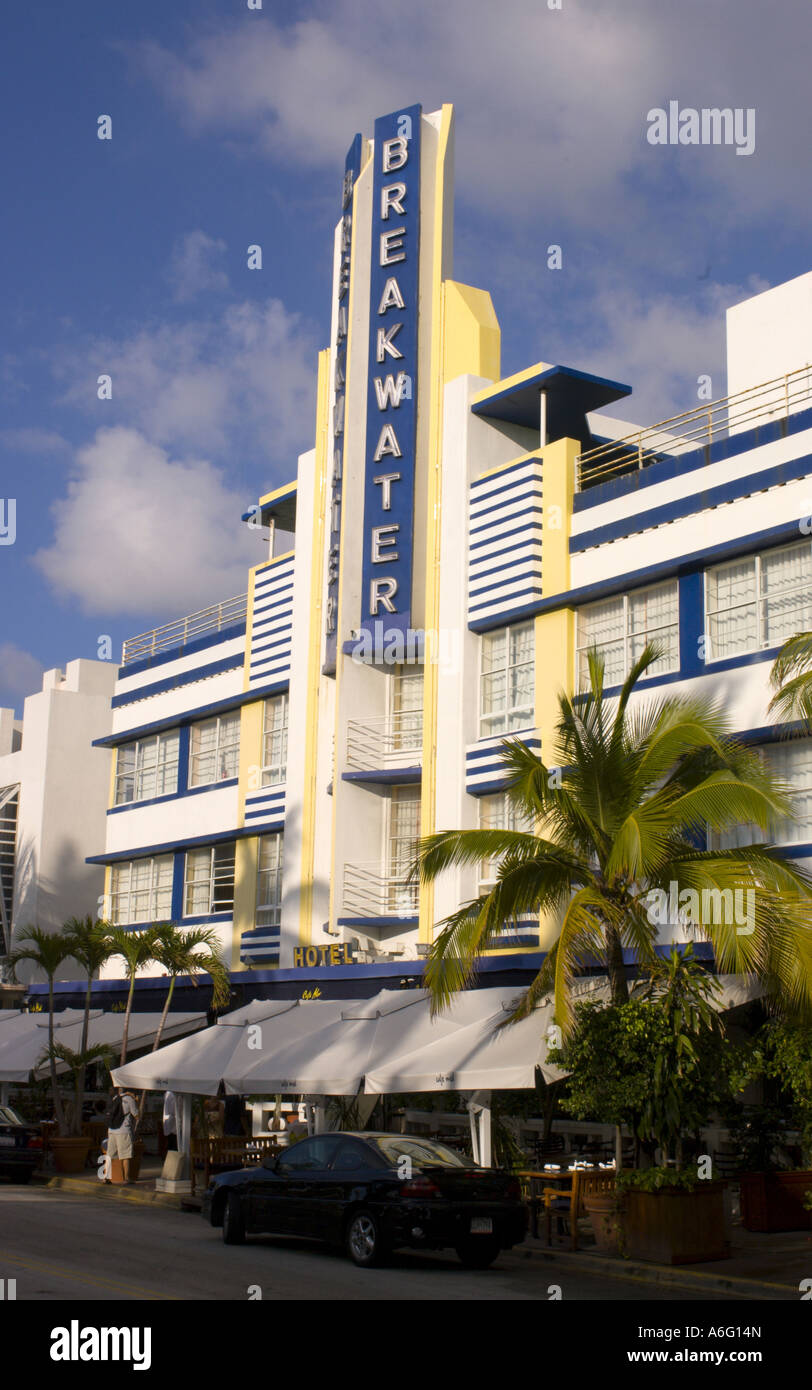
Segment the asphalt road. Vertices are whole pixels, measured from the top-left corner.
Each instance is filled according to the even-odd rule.
[[[450,1254],[397,1254],[387,1267],[370,1271],[358,1269],[342,1255],[310,1242],[253,1236],[245,1246],[224,1246],[220,1235],[195,1214],[81,1197],[72,1194],[4,1183],[0,1185],[0,1279],[16,1279],[16,1300],[247,1300],[260,1297],[264,1300],[515,1300],[548,1301],[554,1296],[549,1286],[559,1284],[563,1300],[681,1302],[692,1300],[692,1292],[673,1288],[665,1290],[630,1281],[606,1280],[565,1270],[562,1265],[510,1253],[503,1254],[489,1271],[468,1271]],[[702,1301],[730,1301],[720,1294]]]

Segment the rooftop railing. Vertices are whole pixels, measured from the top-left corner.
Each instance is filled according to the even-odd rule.
[[[668,457],[704,448],[709,451],[713,442],[770,420],[784,419],[807,404],[812,406],[812,367],[804,366],[752,388],[704,404],[684,413],[585,451],[577,458],[576,489],[582,491],[609,478],[641,470]]]
[[[122,667],[146,659],[160,652],[184,647],[201,636],[227,628],[246,619],[247,609],[247,594],[242,594],[126,640],[123,645]]]

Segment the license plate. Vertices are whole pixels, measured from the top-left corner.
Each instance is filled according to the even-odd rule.
[[[14,1147],[16,1143],[14,1136],[6,1136],[0,1135],[0,1146],[7,1147]]]
[[[471,1218],[470,1229],[471,1234],[491,1234],[493,1230],[493,1222],[491,1218]]]

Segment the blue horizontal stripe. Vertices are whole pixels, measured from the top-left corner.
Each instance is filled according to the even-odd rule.
[[[525,594],[531,594],[533,589],[540,586],[540,576],[528,571],[524,571],[508,580],[492,583],[484,588],[469,596],[468,612],[470,617],[475,615],[499,602],[514,603]],[[517,584],[522,582],[525,586],[524,590],[515,591],[510,593],[500,593],[509,584]],[[484,595],[492,595],[486,599]]]
[[[469,603],[483,594],[493,592],[507,585],[529,578],[541,583],[541,556],[524,555],[517,558],[510,563],[469,577]],[[520,568],[529,564],[534,567],[530,570]],[[482,580],[490,580],[490,583],[482,584]],[[499,579],[493,579],[493,575],[498,575]]]
[[[532,488],[543,488],[543,475],[539,470],[539,460],[529,460],[520,467],[534,469],[524,478],[510,480],[496,487],[487,487],[486,482],[494,480],[475,480],[471,485],[471,492],[470,499],[472,504],[491,499],[514,489],[523,487]]]
[[[769,468],[636,514],[574,536],[569,543],[570,553],[582,552],[595,546],[619,540],[652,528],[705,512],[756,493],[808,476],[812,471],[812,455],[807,455],[800,459],[775,465]]]
[[[134,847],[119,851],[86,857],[84,862],[90,864],[109,864],[149,857],[226,842],[256,834],[255,830],[252,826],[250,829],[234,829],[220,833],[169,841],[142,847]]]
[[[160,681],[112,696],[111,708],[118,708],[178,688],[234,670],[242,669],[244,665],[244,653],[225,658],[218,662],[184,671]]]
[[[474,479],[471,485],[472,489],[478,487],[486,486],[490,481],[507,476],[533,464],[537,466],[542,465],[542,458],[540,454],[534,454],[527,458],[519,460],[500,469],[495,469],[486,476]]]
[[[284,677],[247,692],[154,721],[93,740],[91,746],[98,747],[113,747],[152,733],[161,732],[168,729],[182,728],[204,717],[240,708],[243,704],[255,701],[260,695],[269,695],[281,693],[289,688],[289,680]]]
[[[469,504],[469,517],[471,521],[478,521],[484,517],[495,516],[505,513],[507,508],[524,501],[541,504],[543,500],[542,483],[540,478],[530,478],[507,485],[503,488],[494,490],[485,497],[471,496]],[[509,498],[504,495],[510,492],[515,494]]]
[[[473,551],[515,535],[528,531],[543,532],[543,524],[540,520],[533,522],[524,522],[513,528],[469,544],[469,557]],[[530,542],[529,536],[522,544]]]
[[[119,668],[118,679],[122,680],[141,673],[147,670],[179,659],[186,656],[244,635],[246,630],[245,619],[239,622],[188,642],[179,641],[178,645],[137,661],[122,664]]]
[[[521,516],[529,516],[538,515],[542,510],[542,507],[533,505],[511,513],[503,515],[505,521],[512,521]],[[481,525],[469,526],[469,535],[473,536],[488,530],[499,524],[499,516],[497,516]]]
[[[379,769],[345,772],[341,774],[343,780],[348,782],[387,785],[413,784],[421,781],[422,771],[420,765],[394,769]]]
[[[235,786],[238,784],[238,778],[230,778],[214,783],[198,786],[185,788],[174,793],[166,794],[159,797],[119,804],[109,808],[105,814],[110,815],[126,811],[139,809],[209,792],[223,788]]]

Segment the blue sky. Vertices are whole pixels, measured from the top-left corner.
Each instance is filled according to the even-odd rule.
[[[711,373],[715,395],[724,394],[724,309],[750,294],[809,270],[808,0],[680,0],[561,0],[560,11],[542,0],[411,0],[408,8],[371,0],[296,4],[268,0],[256,11],[240,0],[147,0],[126,7],[103,0],[46,0],[5,15],[0,95],[6,159],[0,268],[0,497],[16,499],[16,541],[0,547],[0,705],[20,706],[44,668],[98,653],[99,637],[110,635],[117,658],[122,638],[242,590],[262,542],[239,523],[240,512],[260,493],[294,475],[296,454],[312,444],[316,353],[328,337],[331,230],[337,215],[343,157],[356,129],[370,134],[375,116],[419,100],[427,111],[451,100],[457,109],[456,278],[490,289],[502,325],[505,374],[543,358],[597,371],[634,386],[623,416],[645,424],[695,404],[697,375]],[[675,99],[682,105],[755,108],[756,152],[740,158],[732,148],[658,147],[646,143],[647,111]],[[98,401],[95,379],[105,371],[113,376],[113,400]],[[246,269],[246,248],[262,245],[263,270]],[[563,270],[546,269],[550,243],[563,246]],[[112,116],[113,140],[95,137],[99,114]]]

